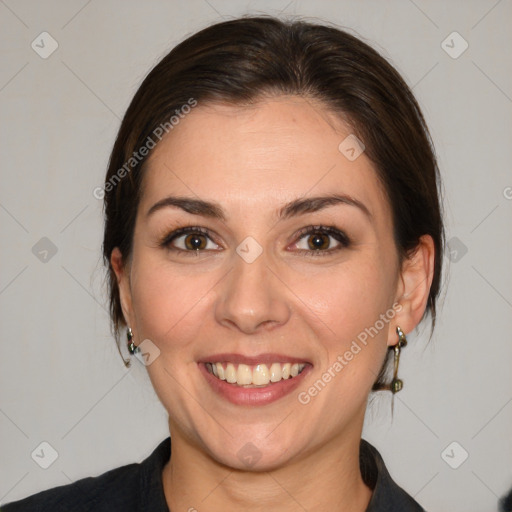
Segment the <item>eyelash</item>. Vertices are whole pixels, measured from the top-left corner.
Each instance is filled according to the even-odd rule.
[[[332,237],[339,242],[340,246],[324,250],[315,250],[299,249],[298,251],[302,253],[307,257],[312,257],[325,256],[342,249],[347,248],[351,245],[351,241],[345,233],[331,226],[311,225],[300,230],[296,236],[299,240],[307,235],[324,234]],[[159,244],[162,247],[175,252],[180,252],[184,254],[196,256],[198,252],[202,252],[207,249],[190,250],[186,250],[170,246],[172,242],[183,235],[190,234],[201,234],[206,236],[216,243],[212,238],[210,231],[204,228],[197,226],[188,226],[176,230],[165,236]]]

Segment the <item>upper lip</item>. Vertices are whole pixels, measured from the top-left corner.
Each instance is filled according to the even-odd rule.
[[[259,363],[268,365],[276,362],[289,363],[307,363],[312,364],[305,358],[295,357],[282,354],[272,353],[264,353],[253,356],[247,356],[242,354],[232,353],[220,353],[214,354],[202,358],[197,361],[201,363],[232,362],[230,363],[238,364],[255,365]]]

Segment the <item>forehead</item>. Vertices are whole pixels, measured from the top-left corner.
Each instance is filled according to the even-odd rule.
[[[261,214],[263,208],[269,210],[298,197],[328,193],[349,194],[365,204],[375,218],[390,216],[389,209],[383,189],[371,162],[363,153],[354,160],[353,153],[344,151],[353,141],[350,128],[336,115],[316,101],[293,96],[265,99],[249,106],[212,103],[198,106],[180,120],[156,147],[147,162],[140,208],[144,210],[167,195],[183,195],[220,202],[228,212],[252,211]]]

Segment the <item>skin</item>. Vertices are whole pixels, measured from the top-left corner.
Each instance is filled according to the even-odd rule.
[[[250,107],[215,104],[198,105],[160,143],[149,158],[135,228],[132,254],[125,262],[117,247],[110,258],[118,279],[124,318],[134,333],[135,344],[149,338],[161,353],[147,369],[156,392],[168,412],[173,455],[163,470],[164,491],[170,510],[255,510],[365,511],[372,492],[363,482],[359,468],[359,446],[368,395],[390,345],[397,344],[396,325],[408,334],[421,321],[433,274],[434,248],[431,237],[423,236],[416,252],[401,265],[393,238],[390,205],[372,165],[364,153],[351,163],[337,148],[351,130],[321,104],[303,98],[283,96],[263,99]],[[197,359],[223,351],[252,355],[273,351],[311,361],[313,367],[298,390],[265,406],[237,406],[214,393],[197,367]],[[299,392],[306,391],[349,347],[358,334],[375,322],[396,303],[402,307],[386,325],[306,406],[296,399]],[[369,215],[353,205],[338,204],[278,221],[276,212],[292,199],[335,193],[348,195],[366,205]],[[217,202],[226,215],[224,221],[166,206],[147,216],[152,205],[172,194]],[[187,254],[158,245],[172,230],[189,225],[208,229],[213,237],[198,235],[206,248]],[[296,235],[308,225],[335,226],[352,240],[347,248],[325,233],[322,255],[307,245],[315,235]],[[235,250],[248,235],[255,239],[264,252],[249,264]],[[254,443],[262,457],[250,469],[236,454],[248,442]],[[185,251],[186,234],[171,243]]]

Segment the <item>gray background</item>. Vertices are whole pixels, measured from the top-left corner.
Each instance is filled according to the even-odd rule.
[[[102,182],[110,150],[123,113],[146,72],[176,43],[209,23],[244,13],[299,14],[333,22],[366,38],[396,65],[413,89],[422,106],[435,141],[444,182],[449,251],[443,259],[450,267],[438,323],[430,344],[427,325],[420,329],[403,352],[400,371],[406,386],[395,398],[394,417],[390,412],[391,398],[380,394],[369,408],[363,435],[380,449],[393,477],[429,511],[496,511],[498,498],[512,485],[512,383],[511,374],[512,240],[510,233],[512,202],[511,150],[512,60],[511,1],[282,1],[191,0],[187,1],[26,1],[0,0],[0,106],[1,112],[0,265],[0,394],[0,502],[5,503],[37,491],[143,459],[168,434],[166,416],[151,387],[145,368],[135,360],[131,370],[124,369],[109,331],[100,252],[102,232],[101,203],[91,193]],[[47,470],[39,466],[52,451],[39,445],[46,440],[59,455]],[[60,45],[52,55],[42,58],[30,45],[39,44],[39,53],[52,49],[45,31]],[[465,43],[454,31],[469,43],[466,51],[454,59]],[[48,242],[46,236],[58,250],[54,255]],[[470,455],[462,464],[464,450]]]

